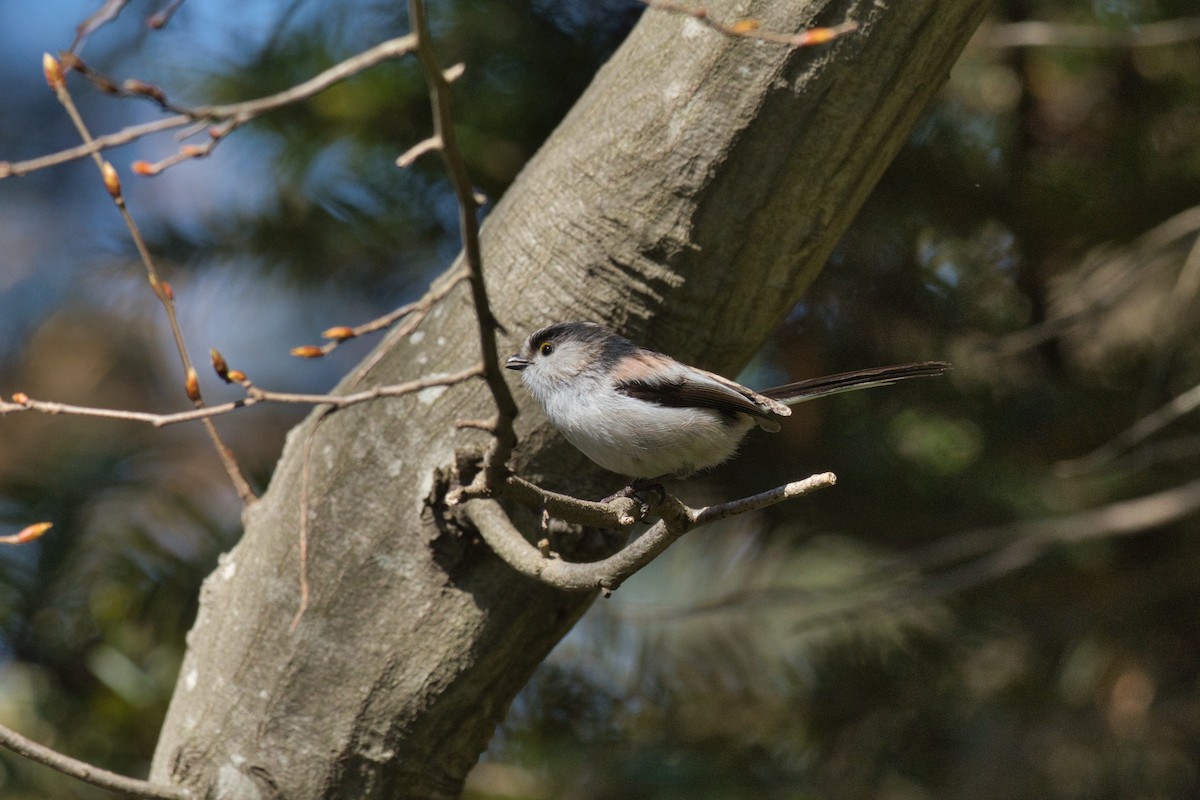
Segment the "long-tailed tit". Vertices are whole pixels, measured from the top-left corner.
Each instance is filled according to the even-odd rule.
[[[724,462],[733,455],[743,437],[754,426],[773,433],[781,428],[778,419],[791,415],[790,405],[834,393],[890,384],[908,378],[940,375],[950,367],[946,362],[932,361],[860,370],[798,382],[758,392],[718,375],[679,362],[659,352],[644,348],[595,323],[563,322],[533,332],[518,353],[507,358],[505,367],[520,371],[523,382],[564,437],[599,466],[632,479],[680,478]]]

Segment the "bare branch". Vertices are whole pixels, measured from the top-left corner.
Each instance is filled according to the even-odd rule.
[[[485,378],[497,409],[497,419],[493,434],[493,444],[485,458],[479,479],[486,485],[496,485],[516,444],[516,435],[512,423],[519,411],[505,379],[499,357],[496,333],[500,327],[491,309],[483,272],[478,219],[479,201],[472,185],[454,128],[449,82],[433,50],[423,0],[409,0],[410,26],[419,39],[415,52],[428,84],[434,124],[433,138],[440,142],[439,150],[459,206],[459,220],[464,262],[479,325],[479,343]]]
[[[1009,355],[1030,349],[1060,336],[1066,331],[1116,306],[1128,293],[1129,289],[1144,279],[1149,269],[1174,263],[1173,259],[1163,259],[1164,251],[1186,236],[1195,236],[1200,230],[1200,206],[1193,206],[1171,217],[1138,237],[1128,248],[1107,252],[1097,248],[1093,252],[1101,264],[1113,264],[1121,267],[1118,276],[1104,285],[1103,289],[1077,310],[1001,337],[991,344],[990,349],[1001,355]]]
[[[1089,453],[1076,459],[1060,462],[1056,467],[1056,472],[1064,476],[1076,475],[1093,470],[1109,462],[1123,452],[1168,426],[1172,422],[1200,407],[1200,384],[1175,397],[1171,401],[1143,417],[1103,445]]]
[[[0,161],[0,179],[16,176],[21,176],[38,170],[83,158],[103,150],[123,145],[137,140],[149,135],[185,126],[194,121],[186,115],[176,115],[128,127],[113,133],[94,137],[91,141],[47,155],[19,162]]]
[[[628,528],[644,517],[642,502],[630,497],[620,497],[607,502],[592,502],[547,490],[516,475],[510,475],[505,479],[504,494],[530,508],[540,508],[555,518],[589,527],[606,528]],[[454,502],[453,494],[449,501]]]
[[[387,60],[398,58],[410,53],[416,45],[416,37],[412,34],[383,42],[343,61],[302,83],[266,97],[230,104],[193,107],[166,118],[128,127],[111,134],[95,137],[81,145],[37,158],[15,163],[0,161],[0,179],[24,174],[91,155],[100,151],[132,142],[151,134],[185,127],[200,122],[232,121],[239,125],[262,114],[315,95],[335,84]]]
[[[433,287],[420,299],[401,306],[389,313],[363,324],[351,328],[340,326],[326,330],[321,336],[329,340],[320,346],[312,345],[293,348],[292,354],[300,357],[309,358],[321,357],[328,354],[347,341],[388,328],[400,320],[411,315],[410,324],[398,332],[398,336],[405,336],[420,323],[431,308],[453,290],[467,275],[466,271],[460,270],[451,275],[438,286]]]
[[[429,376],[397,384],[381,386],[345,395],[287,393],[263,390],[245,381],[248,397],[239,400],[184,412],[165,414],[79,406],[32,399],[23,394],[15,395],[12,402],[0,400],[0,416],[21,411],[35,411],[51,415],[60,414],[94,417],[147,423],[155,428],[208,419],[261,403],[277,403],[311,405],[326,405],[336,408],[342,408],[380,398],[401,396],[436,387],[453,385],[483,375],[483,365],[478,364],[454,373]]]
[[[74,39],[68,51],[74,53],[79,49],[86,37],[99,28],[115,19],[128,3],[130,0],[105,0],[101,7],[77,26]]]
[[[419,142],[411,147],[396,159],[396,165],[401,168],[406,168],[423,155],[442,148],[442,141],[440,137],[436,136],[431,136]]]
[[[157,784],[120,775],[78,760],[37,743],[0,724],[0,744],[21,756],[49,767],[63,774],[80,780],[103,789],[136,798],[144,798],[148,800],[190,800],[192,794],[187,788]]]
[[[810,627],[834,617],[843,617],[875,609],[940,599],[994,581],[1028,567],[1055,545],[1144,533],[1200,512],[1200,479],[1150,495],[1118,502],[1070,515],[966,532],[938,542],[913,557],[897,559],[866,576],[860,582],[882,583],[899,570],[926,570],[964,560],[961,564],[926,577],[916,585],[896,587],[877,586],[864,600],[851,603],[837,610],[821,613],[805,621],[804,626]]]
[[[565,591],[611,591],[651,561],[682,535],[704,524],[778,503],[835,484],[834,473],[822,473],[760,494],[716,506],[692,509],[669,496],[653,510],[663,517],[647,531],[614,555],[596,562],[580,563],[548,558],[516,529],[500,504],[492,499],[472,499],[465,504],[463,511],[495,553],[520,573]]]
[[[117,171],[95,151],[92,157],[100,173],[104,184],[125,223],[145,269],[150,287],[165,311],[185,376],[185,393],[198,410],[205,406],[194,367],[189,356],[175,310],[174,295],[169,285],[160,279],[155,263],[133,217],[125,203]],[[59,64],[47,54],[44,58],[44,69],[49,83],[85,143],[92,142],[92,137],[68,90]],[[254,493],[229,448],[225,445],[212,422],[205,417],[203,424],[221,462],[243,502],[248,503],[256,499]]]
[[[184,0],[170,0],[162,9],[151,16],[147,21],[148,26],[152,29],[160,29],[166,25],[177,10],[183,4]]]

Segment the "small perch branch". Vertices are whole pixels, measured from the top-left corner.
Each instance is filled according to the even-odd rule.
[[[547,490],[516,475],[509,475],[505,481],[504,493],[527,507],[541,508],[555,518],[590,527],[630,527],[642,518],[642,514],[638,512],[642,504],[632,497],[622,497],[606,502],[588,501]]]
[[[596,562],[579,563],[547,558],[517,530],[500,504],[494,500],[481,498],[469,500],[464,507],[465,514],[496,554],[522,574],[564,591],[611,591],[651,561],[681,536],[699,526],[740,514],[759,509],[833,485],[837,479],[833,473],[823,473],[749,497],[714,506],[692,509],[670,496],[655,510],[663,518],[643,534],[614,555]]]
[[[157,784],[116,774],[71,757],[37,743],[0,724],[0,744],[17,754],[49,767],[59,772],[103,789],[131,797],[152,800],[189,800],[193,795],[186,788]]]

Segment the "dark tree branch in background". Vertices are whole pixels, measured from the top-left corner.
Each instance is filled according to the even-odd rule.
[[[1058,463],[1057,470],[1060,475],[1067,476],[1079,474],[1093,470],[1110,462],[1122,453],[1167,427],[1176,420],[1200,407],[1200,384],[1175,397],[1171,401],[1143,417],[1100,447],[1079,458]]]
[[[1030,566],[1054,546],[1105,538],[1142,534],[1200,512],[1200,479],[1150,495],[1118,502],[1070,515],[966,532],[939,541],[914,556],[900,557],[870,576],[864,576],[863,582],[875,581],[877,586],[870,598],[805,620],[804,625],[810,627],[829,620],[875,609],[934,600],[957,594],[1000,579]],[[897,587],[879,583],[880,579],[897,570],[927,570],[960,561],[966,562],[937,573],[923,574],[919,585]]]
[[[1145,279],[1145,273],[1150,266],[1158,267],[1167,263],[1162,256],[1171,247],[1186,237],[1196,237],[1183,270],[1200,270],[1195,261],[1197,248],[1200,244],[1200,206],[1194,206],[1178,213],[1141,235],[1129,247],[1111,248],[1097,248],[1093,251],[1097,265],[1110,265],[1121,268],[1115,277],[1103,283],[1100,291],[1091,292],[1080,309],[997,338],[988,347],[998,354],[1006,356],[1036,347],[1061,335],[1075,326],[1091,320],[1114,307],[1127,295],[1130,289]]]
[[[1066,47],[1121,48],[1161,46],[1189,42],[1200,38],[1200,17],[1185,17],[1121,28],[1106,27],[1095,25],[1037,21],[1026,21],[991,25],[982,29],[975,43],[979,45],[996,48],[1027,47]]]
[[[1121,501],[1077,513],[964,532],[938,540],[918,552],[892,557],[848,579],[848,589],[826,595],[827,608],[803,616],[798,625],[807,630],[873,612],[942,599],[1001,579],[1032,565],[1054,547],[1098,539],[1144,534],[1200,513],[1200,479],[1146,496]],[[812,603],[812,590],[788,587],[735,591],[685,609],[653,613],[655,619],[734,612],[753,606]]]

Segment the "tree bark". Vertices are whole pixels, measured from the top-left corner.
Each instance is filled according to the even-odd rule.
[[[312,435],[308,471],[308,608],[294,632],[288,629],[299,604],[299,527],[306,444],[315,416],[292,432],[267,494],[245,514],[245,535],[207,580],[150,779],[193,786],[210,798],[437,798],[458,796],[465,776],[530,674],[595,597],[557,592],[515,574],[460,524],[442,501],[457,465],[486,444],[486,433],[455,428],[457,419],[489,416],[489,395],[478,381],[404,398],[374,401],[324,417]],[[938,87],[987,7],[967,0],[853,5],[860,30],[829,45],[802,49],[722,36],[690,18],[650,11],[489,217],[483,233],[486,277],[510,352],[531,329],[563,319],[599,320],[683,359],[725,372],[736,372],[797,301]],[[381,361],[347,378],[361,387],[461,369],[478,360],[473,310],[461,285],[430,314],[414,337],[385,339]],[[614,484],[562,442],[517,387],[522,407],[515,470],[559,490],[595,495]],[[844,3],[778,1],[705,4],[718,18],[754,17],[764,29],[789,32],[843,20]],[[533,536],[535,517],[513,513]]]

